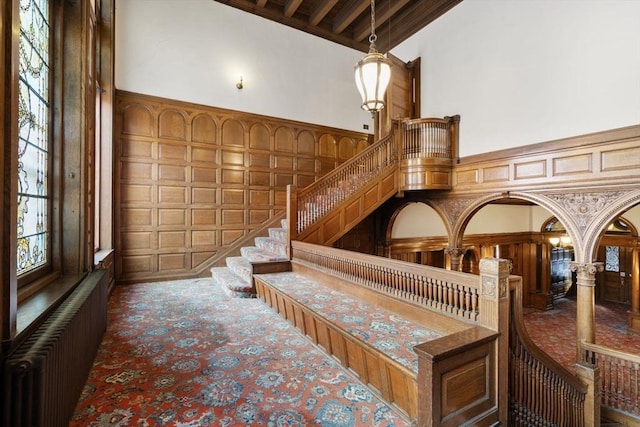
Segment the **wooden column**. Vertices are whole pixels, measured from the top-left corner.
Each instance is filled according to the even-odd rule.
[[[603,271],[604,267],[603,263],[597,262],[588,264],[576,262],[571,262],[570,267],[571,271],[577,272],[577,302],[576,325],[577,333],[576,358],[577,362],[582,362],[581,346],[581,342],[595,343],[595,289],[596,273]]]
[[[460,271],[463,255],[464,257],[465,250],[461,248],[445,248],[445,254],[449,257],[450,263],[450,270],[455,271]]]
[[[631,308],[628,314],[628,330],[633,332],[640,333],[640,248],[635,247],[632,252],[632,261],[631,284]]]

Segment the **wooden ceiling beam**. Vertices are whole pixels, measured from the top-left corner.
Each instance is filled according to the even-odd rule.
[[[228,5],[244,11],[288,26],[342,45],[354,49],[364,52],[368,52],[368,44],[353,40],[350,35],[336,34],[331,29],[326,26],[316,26],[310,25],[306,19],[300,19],[295,17],[285,18],[282,12],[282,7],[269,7],[259,8],[253,0],[214,0],[220,3]]]
[[[376,30],[384,23],[388,21],[391,17],[399,11],[411,1],[409,0],[395,0],[391,2],[387,2],[376,7],[375,18],[375,26]],[[359,41],[368,40],[371,30],[370,15],[366,19],[362,18],[355,26],[353,34],[353,39]]]
[[[325,39],[366,53],[369,49],[368,37],[371,27],[370,12],[371,0],[218,0],[213,0],[218,2]],[[386,52],[400,43],[462,1],[463,0],[377,0],[375,29],[378,36],[376,46],[380,52]]]
[[[370,0],[359,0],[359,1],[352,3],[349,7],[345,9],[334,19],[333,26],[333,32],[337,34],[341,33],[353,22],[368,8],[370,7]]]
[[[309,24],[313,26],[317,26],[324,18],[331,9],[337,4],[339,0],[322,0],[311,14],[309,18]]]
[[[284,7],[284,15],[289,18],[292,17],[302,2],[302,0],[287,0]]]
[[[379,51],[384,52],[388,51],[392,45],[392,47],[396,46],[461,2],[463,0],[435,0],[431,1],[418,1],[413,4],[406,7],[394,17],[388,32],[388,36],[385,34],[380,34],[376,43]],[[393,25],[394,20],[399,25]]]

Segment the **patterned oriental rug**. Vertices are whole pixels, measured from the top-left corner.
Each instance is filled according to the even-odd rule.
[[[543,311],[530,310],[530,313],[525,315],[523,320],[531,339],[543,350],[569,370],[573,372],[576,361],[576,300],[568,297],[554,301],[554,306],[551,310]],[[631,306],[623,304],[610,302],[598,302],[595,307],[596,329],[596,343],[614,349],[635,354],[640,354],[640,335],[627,331],[627,312]]]
[[[108,327],[70,426],[303,426],[307,425],[334,426],[410,426],[409,422],[398,412],[375,395],[352,374],[314,345],[296,329],[258,299],[231,299],[208,278],[116,287],[109,301]]]

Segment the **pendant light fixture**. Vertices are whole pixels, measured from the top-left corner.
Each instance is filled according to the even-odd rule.
[[[375,0],[371,0],[371,34],[369,38],[370,45],[368,54],[355,65],[355,76],[356,84],[362,98],[362,108],[372,113],[376,113],[385,107],[384,95],[390,80],[391,70],[390,71],[391,63],[387,58],[376,50],[375,43],[377,37],[375,33]]]

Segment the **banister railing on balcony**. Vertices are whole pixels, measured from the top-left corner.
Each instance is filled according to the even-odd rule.
[[[328,247],[300,242],[292,242],[293,253],[298,263],[309,263],[320,271],[377,291],[409,301],[465,321],[478,324],[480,305],[479,279],[476,275],[394,260]]]
[[[455,133],[451,131],[452,125],[458,116],[441,119],[433,118],[403,120],[402,125],[403,130],[401,140],[400,159],[430,158],[453,159],[455,149],[452,145],[452,138],[455,138]]]
[[[609,418],[616,418],[613,414],[631,419],[636,423],[640,423],[640,355],[626,353],[591,343],[582,342],[580,346],[583,358],[587,362],[598,367],[600,371],[600,392],[603,415]]]
[[[452,167],[457,162],[458,150],[458,131],[460,115],[442,118],[431,118],[407,119],[400,121],[401,131],[399,135],[399,162],[398,177],[400,191],[411,190],[427,190],[431,189],[444,190],[451,189],[452,181]]]

